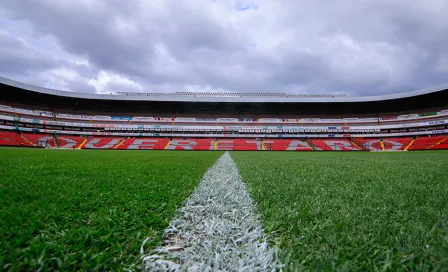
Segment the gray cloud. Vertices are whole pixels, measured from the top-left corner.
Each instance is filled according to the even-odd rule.
[[[30,47],[23,41],[12,36],[8,33],[0,30],[0,72],[4,75],[11,75],[20,74],[24,75],[45,69],[53,68],[58,66],[57,61],[44,55]]]
[[[189,90],[198,88],[243,91],[323,93],[340,92],[362,95],[398,92],[445,83],[448,73],[448,16],[448,7],[439,1],[370,0],[356,1],[342,0],[334,3],[306,0],[288,0],[280,2],[263,0],[185,1],[105,1],[59,1],[55,0],[27,1],[4,0],[0,6],[0,11],[6,23],[27,21],[32,27],[32,34],[14,28],[14,37],[0,37],[1,74],[22,78],[23,71],[41,71],[41,77],[64,89],[91,92],[94,85],[97,91],[170,91]],[[42,36],[53,37],[55,47],[69,59],[56,58],[41,44],[43,53],[26,47],[17,37],[30,43]],[[50,71],[63,69],[71,74]]]

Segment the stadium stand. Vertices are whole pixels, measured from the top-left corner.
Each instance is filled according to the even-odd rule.
[[[161,150],[165,149],[169,142],[170,142],[168,139],[164,138],[163,139],[157,138],[127,138],[122,145],[120,145],[115,149],[128,149],[143,150],[148,149]]]
[[[428,149],[431,147],[437,148],[437,146],[447,137],[443,136],[435,136],[433,137],[420,137],[416,138],[413,142],[409,147],[408,150],[421,150]]]
[[[384,138],[382,142],[383,142],[384,148],[387,150],[404,150],[407,146],[412,140],[412,138],[409,138],[405,137],[403,138]]]
[[[55,140],[53,136],[49,134],[41,134],[25,133],[20,134],[34,146],[37,147],[56,147],[56,145]]]
[[[57,136],[57,139],[61,148],[79,148],[81,145],[86,139],[86,138],[78,136],[64,135],[59,135],[61,136]]]
[[[260,140],[254,139],[234,139],[233,142],[234,150],[247,151],[262,150],[262,148]]]
[[[448,136],[420,137],[414,140],[408,137],[396,138],[382,138],[322,139],[301,140],[297,139],[233,139],[229,138],[225,139],[197,138],[148,138],[130,137],[124,138],[95,136],[87,138],[76,136],[68,136],[64,135],[55,137],[49,134],[18,133],[16,132],[0,131],[0,145],[8,146],[49,147],[95,149],[107,149],[164,150],[222,150],[259,151],[354,151],[409,150],[448,149]],[[56,142],[56,138],[59,143],[59,147]]]
[[[38,147],[92,149],[115,149],[200,150],[319,151],[362,151],[446,149],[448,130],[448,85],[396,94],[365,97],[353,97],[342,95],[294,95],[274,93],[200,93],[187,92],[165,93],[141,93],[125,92],[113,95],[66,92],[36,87],[0,77],[0,88],[2,92],[0,99],[0,145]]]
[[[361,148],[361,150],[373,151],[392,150],[403,150],[406,146],[411,140],[411,138],[403,137],[405,138],[386,138],[382,139],[378,138],[353,138],[352,140],[354,144]]]
[[[87,149],[112,149],[126,139],[124,138],[114,138],[94,137],[90,137],[87,141],[83,146],[82,148]]]
[[[347,139],[326,139],[324,140],[311,140],[312,145],[314,146],[314,150],[324,150],[331,151],[329,150],[346,151],[357,151],[361,150],[358,146]]]
[[[436,150],[439,149],[448,149],[448,137],[445,137],[445,139],[433,145],[432,145],[426,149]]]
[[[176,138],[172,140],[171,140],[165,149],[170,150],[213,150],[214,143],[214,139],[200,139],[192,138],[184,139],[180,138]]]
[[[270,139],[266,140],[263,140],[263,144],[265,145],[265,150],[274,151],[311,151],[314,149],[313,148],[308,142],[300,140],[285,140]]]
[[[32,144],[28,141],[27,141],[17,133],[15,132],[4,131],[0,131],[0,145],[5,146],[32,146]]]

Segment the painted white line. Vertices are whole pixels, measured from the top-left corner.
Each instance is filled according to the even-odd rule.
[[[274,271],[280,267],[277,256],[277,249],[269,247],[266,237],[256,214],[253,202],[246,189],[245,185],[241,180],[238,169],[227,151],[204,176],[198,187],[187,200],[165,231],[165,245],[160,247],[150,254],[143,257],[143,263],[145,271]]]

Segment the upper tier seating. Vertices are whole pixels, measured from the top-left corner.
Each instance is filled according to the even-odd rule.
[[[264,125],[268,124],[297,125],[309,125],[314,126],[318,125],[327,126],[339,126],[376,125],[381,124],[381,125],[406,123],[423,121],[440,120],[446,119],[448,115],[448,110],[441,110],[437,112],[425,113],[415,113],[409,114],[373,117],[348,118],[336,117],[327,117],[318,118],[319,116],[309,118],[293,119],[287,119],[271,117],[265,118],[240,118],[235,116],[226,118],[207,118],[185,117],[172,117],[130,116],[95,115],[91,114],[73,114],[55,113],[50,111],[32,110],[11,107],[6,105],[0,105],[0,115],[37,119],[47,121],[69,121],[87,123],[104,123],[109,124],[113,123],[122,124],[141,124],[145,123],[164,124],[195,124],[199,123],[218,124],[253,124]]]

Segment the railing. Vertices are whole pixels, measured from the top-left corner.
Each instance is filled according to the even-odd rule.
[[[346,94],[298,94],[276,93],[249,93],[251,92],[246,93],[236,92],[235,93],[231,92],[171,92],[163,93],[141,92],[117,92],[112,94],[116,95],[137,96],[178,96],[199,97],[203,96],[210,97],[291,97],[314,98],[321,98],[342,97],[346,97]]]

